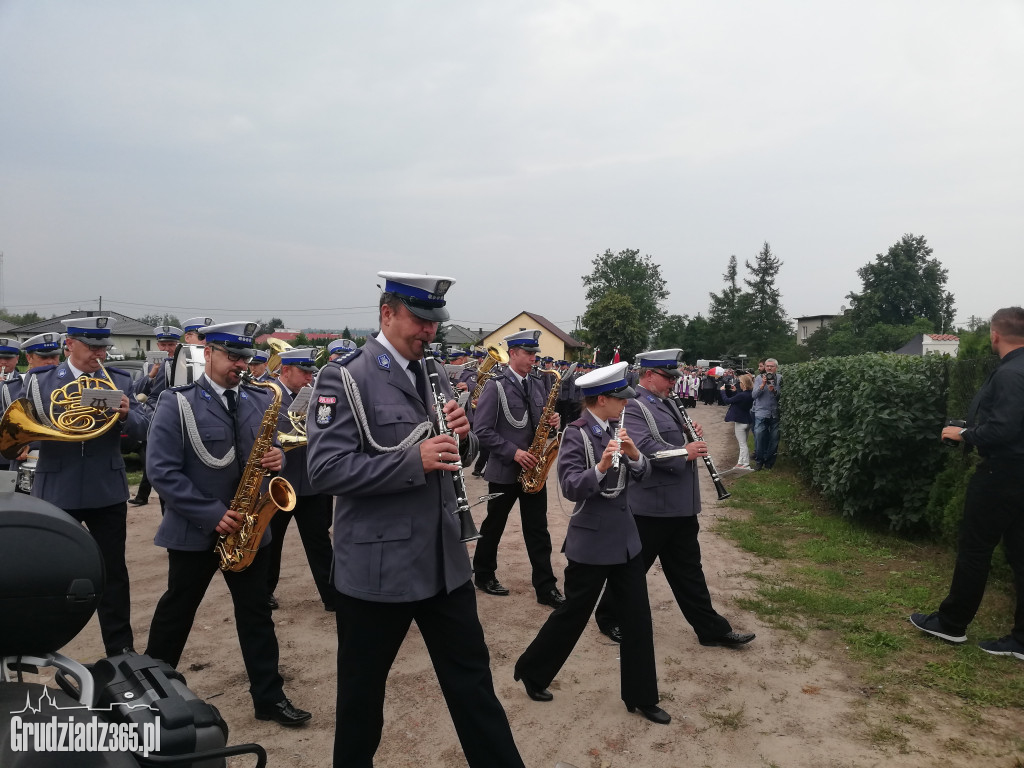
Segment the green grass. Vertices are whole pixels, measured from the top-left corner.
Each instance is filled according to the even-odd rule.
[[[933,612],[946,594],[956,554],[934,544],[901,538],[883,527],[857,522],[834,513],[783,460],[770,472],[751,473],[730,485],[731,499],[725,504],[751,513],[743,519],[720,519],[717,530],[734,540],[742,548],[779,566],[776,575],[747,574],[759,584],[753,594],[738,601],[740,607],[756,612],[763,621],[805,639],[815,629],[836,632],[851,659],[862,664],[864,681],[875,688],[899,690],[913,698],[915,690],[931,689],[956,696],[974,707],[1024,708],[1024,671],[1019,662],[986,654],[975,646],[978,641],[1006,635],[1013,620],[1012,584],[1006,579],[1006,569],[994,568],[983,605],[969,631],[969,643],[955,647],[916,631],[908,622],[910,612]],[[899,738],[890,734],[888,726],[878,726],[871,740],[900,749]]]

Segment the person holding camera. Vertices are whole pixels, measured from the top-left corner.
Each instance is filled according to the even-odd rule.
[[[764,373],[757,376],[754,381],[752,414],[754,418],[754,433],[755,447],[754,470],[772,469],[776,460],[780,438],[779,409],[779,397],[782,380],[781,374],[777,372],[778,362],[773,358],[767,358],[764,363]]]
[[[982,600],[995,547],[1002,542],[1017,585],[1014,624],[1010,634],[1000,639],[980,643],[978,647],[990,654],[1011,656],[1024,661],[1024,552],[1024,486],[1019,479],[1024,463],[1024,307],[1009,307],[997,311],[992,317],[990,335],[992,349],[1001,358],[999,366],[989,377],[975,396],[969,408],[966,427],[946,426],[940,436],[945,441],[963,442],[978,449],[981,460],[968,484],[955,566],[949,593],[935,614],[911,614],[910,620],[919,630],[956,644],[967,642],[966,629],[974,618]]]

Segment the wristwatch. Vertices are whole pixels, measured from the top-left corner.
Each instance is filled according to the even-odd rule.
[[[965,428],[963,428],[959,430],[958,434],[961,439],[963,439],[964,433],[968,430]]]

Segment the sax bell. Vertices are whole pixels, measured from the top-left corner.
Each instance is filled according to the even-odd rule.
[[[267,492],[263,494],[252,513],[244,516],[242,527],[236,532],[223,537],[223,541],[217,544],[217,551],[221,558],[221,570],[225,571],[240,572],[249,567],[258,551],[263,535],[273,516],[278,510],[291,511],[295,506],[298,497],[293,487],[285,478],[275,477],[270,480]]]

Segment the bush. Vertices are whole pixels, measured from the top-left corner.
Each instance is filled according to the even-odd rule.
[[[938,437],[946,412],[948,357],[871,354],[827,359],[786,367],[780,403],[782,431],[787,450],[810,476],[811,482],[845,514],[887,518],[893,529],[935,529],[927,518],[931,487],[948,456]]]

